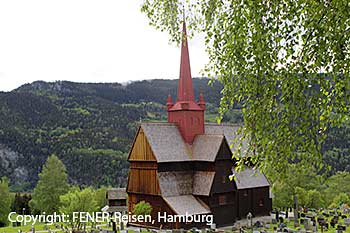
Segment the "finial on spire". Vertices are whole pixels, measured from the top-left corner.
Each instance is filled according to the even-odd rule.
[[[200,88],[200,91],[198,104],[203,111],[204,109],[205,111],[206,107],[204,96],[202,92],[202,88]]]
[[[174,104],[173,103],[173,101],[171,95],[169,94],[168,96],[166,106],[168,111]]]

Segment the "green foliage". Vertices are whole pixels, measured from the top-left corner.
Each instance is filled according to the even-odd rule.
[[[315,194],[314,191],[319,191],[323,190],[324,177],[317,175],[313,169],[297,164],[291,164],[288,168],[287,173],[284,180],[276,179],[273,186],[274,199],[273,200],[273,205],[278,208],[281,208],[289,206],[293,206],[293,198],[296,194],[298,198],[298,202],[301,207],[310,207],[310,205],[318,205],[318,207],[322,207],[324,204],[323,199],[318,201],[318,194]]]
[[[138,203],[133,207],[133,214],[138,215],[150,215],[152,211],[152,207],[151,206],[148,202],[142,201]]]
[[[296,170],[291,168],[291,172],[284,181],[278,181],[274,183],[273,188],[274,197],[273,202],[274,207],[280,208],[288,206],[293,206],[293,196],[297,194],[299,207],[316,208],[323,208],[328,206],[336,208],[345,203],[349,204],[350,192],[350,172],[339,172],[336,174],[327,178],[324,178],[310,171],[301,169]]]
[[[323,197],[320,191],[313,189],[311,191],[310,189],[307,193],[308,200],[307,207],[312,208],[320,208],[324,207],[324,202]]]
[[[8,222],[8,214],[10,213],[11,207],[11,200],[12,202],[11,196],[9,190],[8,182],[6,178],[4,176],[0,181],[0,227],[2,226],[6,226]]]
[[[273,204],[274,208],[284,208],[289,206],[293,206],[293,194],[290,188],[286,183],[278,181],[274,183],[272,191],[273,191],[274,197],[272,200],[273,200]]]
[[[43,167],[42,171],[39,175],[39,180],[34,190],[32,204],[34,207],[36,209],[47,214],[51,214],[54,212],[58,211],[60,200],[60,196],[68,192],[67,176],[65,167],[63,163],[59,160],[57,156],[51,155],[47,160]]]
[[[330,175],[334,175],[338,171],[345,171],[350,172],[350,122],[346,122],[339,127],[334,127],[330,129],[325,142],[323,145],[323,152],[324,161],[327,165],[331,166]]]
[[[334,197],[333,201],[330,206],[333,207],[338,207],[344,204],[345,204],[349,205],[350,203],[350,198],[348,194],[342,192],[338,194]]]
[[[31,209],[29,205],[29,201],[30,202],[32,198],[31,194],[27,193],[22,194],[20,193],[16,193],[14,197],[13,210],[18,214],[31,214]]]
[[[97,204],[98,210],[100,210],[109,203],[107,203],[106,193],[108,189],[109,188],[104,186],[96,190],[95,191],[95,199]]]
[[[339,172],[334,175],[328,178],[325,183],[324,195],[326,203],[326,205],[330,205],[334,200],[335,196],[339,193],[345,193],[346,195],[350,195],[350,173],[348,172]]]
[[[94,190],[88,187],[81,190],[77,187],[73,187],[69,192],[65,194],[60,196],[60,206],[59,210],[61,213],[68,214],[70,218],[70,222],[73,223],[72,218],[73,220],[73,213],[76,212],[76,213],[83,212],[89,212],[89,213],[93,212],[98,211],[98,204],[95,198],[94,197],[96,194]],[[79,229],[81,225],[81,224],[78,217],[78,221],[74,222],[73,227],[75,227]]]
[[[309,198],[307,190],[304,189],[299,187],[296,187],[295,190],[296,196],[297,194],[298,201],[298,205],[301,207],[308,207],[309,202]]]
[[[288,1],[282,0],[211,1],[150,0],[143,3],[141,10],[150,18],[150,24],[161,30],[168,31],[172,39],[178,42],[182,39],[180,28],[184,9],[189,29],[205,34],[206,49],[209,55],[209,62],[205,69],[207,75],[218,79],[223,85],[220,113],[224,114],[230,106],[237,102],[242,106],[244,125],[239,143],[250,140],[248,155],[253,156],[257,166],[270,177],[283,179],[290,162],[297,161],[309,167],[322,167],[321,147],[329,127],[340,124],[349,116],[350,80],[349,76],[350,70],[349,42],[350,38],[349,23],[350,12],[347,1],[325,1],[321,2],[304,0]]]

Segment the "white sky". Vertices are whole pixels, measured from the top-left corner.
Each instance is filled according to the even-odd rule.
[[[180,49],[174,44],[169,44],[169,38],[167,33],[158,31],[148,25],[148,20],[144,14],[139,11],[142,0],[0,0],[0,91],[9,91],[25,83],[29,83],[38,80],[52,81],[59,80],[67,80],[79,82],[124,82],[132,80],[155,79],[163,78],[168,79],[178,78],[179,73]],[[194,38],[189,42],[191,59],[192,77],[198,77],[207,60],[202,41],[198,38]]]

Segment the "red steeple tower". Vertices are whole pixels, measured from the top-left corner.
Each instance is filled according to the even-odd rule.
[[[167,104],[168,118],[168,122],[177,123],[184,140],[187,143],[192,144],[195,136],[198,134],[204,134],[204,118],[205,102],[202,93],[200,95],[199,103],[195,102],[194,94],[191,75],[189,53],[187,39],[185,19],[183,25],[183,35],[181,47],[180,74],[178,85],[178,89],[177,102],[173,105],[171,96],[169,94]]]

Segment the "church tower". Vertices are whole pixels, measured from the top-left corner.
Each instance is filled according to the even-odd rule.
[[[198,134],[204,134],[204,120],[205,102],[203,94],[200,93],[198,104],[195,100],[192,82],[188,45],[187,40],[186,27],[185,20],[183,23],[183,35],[181,47],[180,74],[178,85],[177,102],[173,104],[172,98],[169,94],[167,101],[168,123],[177,123],[180,131],[183,138],[186,143],[192,144],[195,136]]]

